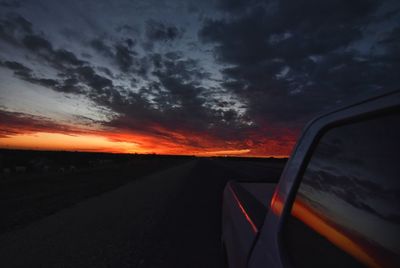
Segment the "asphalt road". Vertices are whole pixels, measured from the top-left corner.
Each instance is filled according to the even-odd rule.
[[[117,189],[86,200],[43,219],[36,221],[21,229],[14,230],[0,235],[0,267],[149,267],[220,267],[222,256],[220,246],[220,223],[222,191],[225,184],[229,179],[265,180],[275,180],[280,172],[279,168],[266,165],[257,165],[258,172],[245,172],[254,167],[254,163],[224,162],[205,159],[198,159],[139,179]]]

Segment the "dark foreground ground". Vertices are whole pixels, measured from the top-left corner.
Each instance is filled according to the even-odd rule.
[[[64,174],[75,178],[68,185],[68,180],[62,179],[58,182],[42,182],[39,188],[33,180],[3,183],[0,193],[0,208],[3,216],[0,231],[0,267],[219,267],[222,256],[220,245],[220,223],[222,190],[226,182],[231,179],[237,179],[251,181],[273,181],[278,178],[283,166],[283,161],[254,161],[192,158],[159,161],[141,169],[137,165],[133,170],[127,162],[120,166],[114,166],[101,170],[93,170]],[[22,193],[27,194],[29,201],[24,200]],[[94,177],[101,178],[97,182]]]

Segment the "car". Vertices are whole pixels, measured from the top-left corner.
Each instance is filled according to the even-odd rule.
[[[400,267],[400,91],[398,90],[341,108],[318,117],[310,122],[305,128],[277,183],[254,183],[235,181],[228,182],[223,192],[222,225],[222,242],[225,255],[226,266],[234,268],[287,267]]]

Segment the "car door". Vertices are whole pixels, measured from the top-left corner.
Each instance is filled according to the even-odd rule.
[[[269,213],[249,262],[249,267],[400,267],[400,163],[399,159],[400,147],[400,112],[398,102],[395,106],[388,105],[384,108],[362,112],[360,108],[353,108],[355,116],[350,112],[341,112],[347,116],[333,116],[329,119],[324,119],[306,132],[309,139],[298,145],[297,150],[282,177]],[[377,107],[389,102],[385,101],[372,107]]]
[[[400,267],[400,165],[399,161],[400,145],[400,112],[390,113],[367,118],[331,128],[324,133],[317,145],[304,172],[293,203],[282,232],[284,248],[291,265],[297,267]]]

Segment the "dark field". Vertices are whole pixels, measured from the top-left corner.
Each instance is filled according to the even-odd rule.
[[[133,155],[126,155],[56,152],[14,151],[1,150],[4,168],[0,183],[0,233],[20,228],[33,221],[54,213],[64,208],[68,207],[89,197],[94,196],[113,189],[153,172],[162,170],[189,161],[192,157],[174,157],[145,155],[141,156]],[[47,163],[42,165],[34,165],[38,162]],[[26,170],[17,170],[23,166]],[[4,169],[11,170],[5,174]]]
[[[15,158],[26,170],[7,172],[2,174],[0,193],[0,267],[219,267],[221,258],[220,243],[220,224],[222,193],[223,187],[228,180],[235,179],[250,181],[277,181],[285,161],[273,159],[203,158],[187,157],[91,154],[68,153],[63,157],[54,153],[41,158],[51,159],[48,165],[57,168],[41,170],[28,167],[30,156]],[[10,165],[10,157],[5,162],[3,153],[3,165]]]

